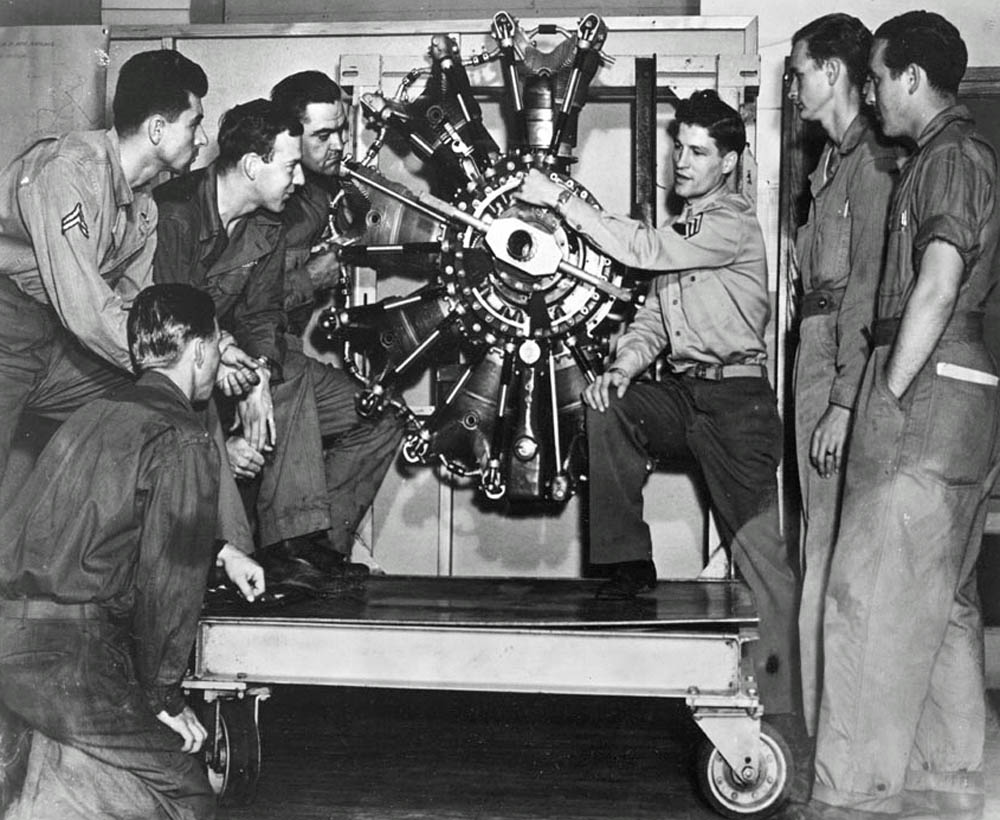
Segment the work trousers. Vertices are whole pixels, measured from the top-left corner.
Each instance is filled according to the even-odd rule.
[[[54,310],[23,294],[7,276],[0,276],[0,477],[6,472],[16,430],[23,414],[29,412],[61,423],[74,411],[85,404],[131,383],[130,375],[83,348],[61,324]]]
[[[831,565],[824,614],[824,679],[817,736],[815,798],[831,804],[887,813],[900,811],[903,790],[981,793],[984,732],[983,637],[975,569],[982,538],[988,494],[997,472],[998,389],[983,382],[996,370],[982,343],[943,340],[900,400],[886,386],[884,370],[890,347],[877,347],[869,362],[856,409],[840,530]]]
[[[355,531],[368,510],[394,458],[404,431],[405,421],[390,409],[378,418],[367,419],[357,414],[355,400],[362,386],[342,370],[290,349],[285,357],[282,382],[275,386],[274,397],[278,444],[263,473],[257,507],[261,545],[270,545],[280,540],[328,529],[335,550],[350,556]]]
[[[776,472],[782,449],[782,431],[773,390],[765,378],[737,378],[714,381],[675,376],[661,383],[634,382],[620,400],[612,391],[610,408],[602,413],[588,409],[590,560],[598,564],[651,559],[650,529],[643,519],[643,488],[654,460],[695,459],[704,475],[720,534],[752,592],[760,617],[760,639],[752,647],[760,696],[767,712],[782,714],[796,710],[796,580],[780,530]]]
[[[837,373],[837,312],[806,316],[801,323],[794,373],[795,435],[803,524],[799,563],[803,573],[798,626],[799,630],[803,718],[810,734],[815,735],[822,681],[822,638],[823,604],[830,561],[837,532],[845,470],[823,479],[810,462],[809,455],[813,431],[829,405],[830,392]]]
[[[155,717],[137,681],[131,659],[129,627],[95,619],[36,620],[19,618],[8,609],[0,615],[0,701],[15,717],[34,729],[27,775],[19,800],[9,810],[6,820],[201,820],[215,816],[215,798],[200,757],[181,752],[183,740]]]

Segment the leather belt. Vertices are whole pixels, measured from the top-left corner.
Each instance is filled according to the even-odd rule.
[[[767,377],[765,365],[757,364],[736,364],[726,365],[699,363],[683,372],[683,375],[703,380],[716,381],[733,378],[748,378]]]
[[[804,318],[815,315],[825,315],[838,310],[841,304],[845,290],[844,288],[835,290],[814,290],[803,294],[800,311],[800,316]]]
[[[984,313],[976,311],[953,314],[941,337],[941,341],[981,341],[983,337],[983,327]],[[901,321],[899,317],[875,320],[872,330],[872,346],[877,347],[890,345],[894,342]]]
[[[88,620],[103,619],[107,617],[107,610],[95,603],[86,603],[66,604],[44,599],[25,599],[0,599],[0,616],[7,618],[16,618],[30,620],[77,620],[84,619]]]

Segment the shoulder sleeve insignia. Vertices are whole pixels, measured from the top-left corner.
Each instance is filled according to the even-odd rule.
[[[698,234],[701,228],[703,215],[698,214],[690,217],[684,222],[677,222],[673,223],[672,228],[677,234],[686,239],[689,239]]]
[[[64,236],[71,230],[78,227],[80,231],[85,238],[89,238],[89,230],[84,217],[82,207],[82,203],[78,202],[72,210],[61,218],[61,231]]]

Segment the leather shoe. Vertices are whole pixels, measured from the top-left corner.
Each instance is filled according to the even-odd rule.
[[[322,587],[328,576],[308,561],[296,555],[286,547],[285,542],[281,542],[263,549],[260,561],[263,568],[268,589],[285,588],[296,588],[313,591]]]
[[[899,816],[908,820],[980,820],[983,815],[985,799],[983,794],[963,792],[951,792],[931,790],[921,791],[912,791],[906,790],[904,794],[903,810]]]
[[[290,557],[307,563],[324,575],[351,580],[365,578],[371,573],[366,565],[350,562],[344,554],[336,550],[324,534],[317,533],[307,536],[302,536],[281,541],[277,546],[279,550]]]
[[[621,562],[614,565],[610,577],[597,589],[596,596],[598,600],[629,600],[642,593],[651,591],[655,588],[657,581],[656,569],[654,563],[650,560]]]

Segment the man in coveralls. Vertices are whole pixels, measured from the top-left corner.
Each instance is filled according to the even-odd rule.
[[[840,531],[832,559],[825,606],[824,639],[825,669],[817,738],[814,801],[791,816],[877,820],[889,816],[975,819],[982,816],[984,723],[983,637],[975,571],[984,525],[986,499],[997,472],[1000,399],[995,365],[982,342],[982,307],[998,276],[993,261],[1000,233],[996,157],[956,98],[968,56],[958,30],[940,15],[919,10],[895,17],[878,28],[870,60],[870,92],[885,134],[916,144],[891,201],[886,268],[879,291],[872,353],[857,402]]]
[[[875,310],[875,298],[884,259],[888,203],[895,181],[899,151],[878,134],[876,125],[862,107],[872,35],[859,19],[836,12],[814,20],[793,35],[787,94],[803,120],[819,122],[828,140],[809,182],[812,196],[807,222],[797,230],[796,249],[802,293],[799,309],[799,339],[794,372],[795,431],[804,525],[802,548],[803,585],[799,613],[803,711],[808,730],[814,735],[821,681],[822,602],[839,519],[847,445],[856,397],[869,353],[869,333]]]
[[[756,644],[755,667],[766,712],[789,715],[795,711],[796,581],[779,528],[776,471],[782,448],[782,429],[766,368],[765,332],[770,314],[764,240],[749,198],[726,188],[746,143],[745,127],[738,113],[711,91],[700,91],[678,104],[669,132],[673,140],[674,192],[685,201],[683,212],[664,228],[652,228],[639,221],[599,211],[533,169],[516,194],[529,203],[554,208],[572,229],[623,264],[656,272],[648,298],[619,342],[613,363],[582,395],[588,408],[590,560],[613,567],[610,579],[599,591],[600,598],[628,598],[652,589],[656,583],[649,528],[643,519],[643,488],[654,460],[694,455],[705,477],[722,537],[754,594],[760,617],[760,641]],[[637,379],[666,351],[672,373],[660,383]]]
[[[0,519],[0,704],[35,730],[24,789],[7,817],[61,820],[105,818],[213,818],[214,796],[197,753],[207,734],[182,696],[180,684],[189,659],[209,568],[213,559],[220,453],[192,405],[210,396],[220,358],[218,329],[211,298],[191,287],[172,285],[148,287],[136,297],[128,317],[128,339],[139,381],[106,398],[96,399],[75,413],[54,435],[10,508]],[[263,571],[250,558],[235,550],[216,559],[250,600],[263,590]]]
[[[340,268],[337,252],[341,243],[359,236],[364,232],[368,202],[352,184],[343,182],[339,175],[340,165],[349,136],[348,110],[342,99],[342,90],[336,82],[321,71],[302,71],[284,78],[271,91],[271,100],[299,120],[303,125],[302,160],[305,181],[289,200],[281,216],[286,229],[285,306],[295,333],[302,329],[317,300],[339,283]]]
[[[348,138],[348,114],[339,85],[320,71],[302,71],[284,78],[271,89],[271,100],[302,123],[302,164],[305,181],[288,201],[282,215],[286,239],[286,304],[292,329],[296,330],[304,324],[294,316],[311,307],[315,297],[336,284],[339,274],[337,251],[340,243],[364,232],[368,202],[352,184],[341,182],[340,164]],[[341,369],[326,367],[321,370],[311,368],[318,385],[316,394],[323,422],[327,495],[329,499],[328,522],[318,524],[329,536],[319,542],[337,555],[350,557],[358,525],[372,503],[395,456],[404,433],[404,422],[391,411],[374,420],[360,417],[354,403],[359,389],[358,382]],[[292,545],[292,551],[309,553],[308,545]]]
[[[224,114],[219,131],[219,156],[212,165],[158,187],[155,194],[160,210],[159,239],[154,268],[156,281],[183,281],[206,290],[214,299],[222,327],[230,331],[245,352],[259,361],[260,382],[237,405],[242,431],[239,441],[229,451],[234,470],[244,479],[262,473],[256,504],[260,543],[265,546],[264,560],[282,579],[319,580],[314,570],[328,575],[361,574],[366,568],[347,564],[352,535],[375,492],[360,498],[356,488],[373,468],[363,460],[377,457],[365,450],[349,453],[354,467],[332,484],[325,463],[323,445],[351,423],[368,428],[383,424],[358,419],[352,402],[358,386],[342,372],[306,356],[287,342],[283,301],[284,231],[279,214],[302,180],[299,120],[266,99],[239,105]],[[344,518],[344,550],[338,549],[322,531],[336,526]],[[389,448],[386,466],[394,453],[398,437]],[[343,406],[350,408],[350,419],[343,419]]]

